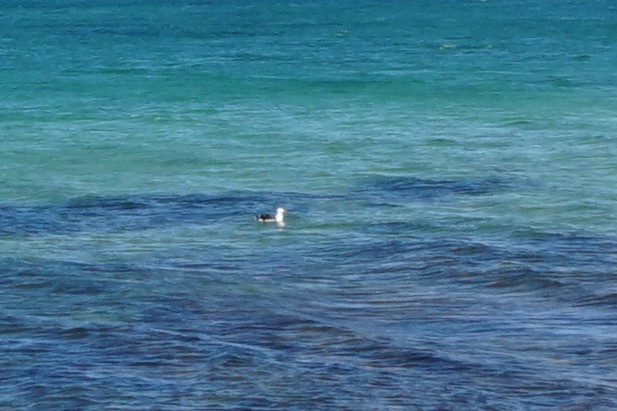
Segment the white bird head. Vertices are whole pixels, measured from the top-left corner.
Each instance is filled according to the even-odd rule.
[[[286,211],[286,210],[280,207],[278,208],[277,209],[277,213],[275,217],[276,222],[278,223],[282,223],[284,218],[284,214]]]

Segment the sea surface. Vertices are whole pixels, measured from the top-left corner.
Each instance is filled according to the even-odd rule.
[[[184,0],[0,0],[0,410],[617,410],[617,4],[612,0],[382,0]],[[252,216],[281,207],[288,209],[285,225],[257,223]]]

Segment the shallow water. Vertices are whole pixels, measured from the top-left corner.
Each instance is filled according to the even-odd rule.
[[[5,6],[0,18],[0,108],[0,325],[0,409],[548,409],[611,409],[617,407],[616,353],[617,179],[614,18],[617,9],[609,2],[548,2],[532,7],[516,1],[461,2],[445,7],[429,2],[270,2],[258,5],[239,0],[230,2],[132,2],[113,6],[103,2],[32,2]],[[255,223],[253,215],[280,207],[290,210],[284,226]]]

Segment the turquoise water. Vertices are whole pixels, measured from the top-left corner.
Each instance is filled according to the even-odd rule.
[[[617,7],[610,1],[360,1],[124,1],[0,2],[0,367],[0,409],[183,410],[224,409],[610,409],[617,407],[617,284],[617,72]],[[285,226],[256,224],[253,214],[272,211],[279,205],[289,210]]]

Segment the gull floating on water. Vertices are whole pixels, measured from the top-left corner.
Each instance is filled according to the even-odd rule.
[[[259,214],[255,216],[255,220],[262,222],[275,222],[281,224],[283,223],[284,215],[286,211],[286,210],[280,207],[276,210],[276,215],[266,214]]]

